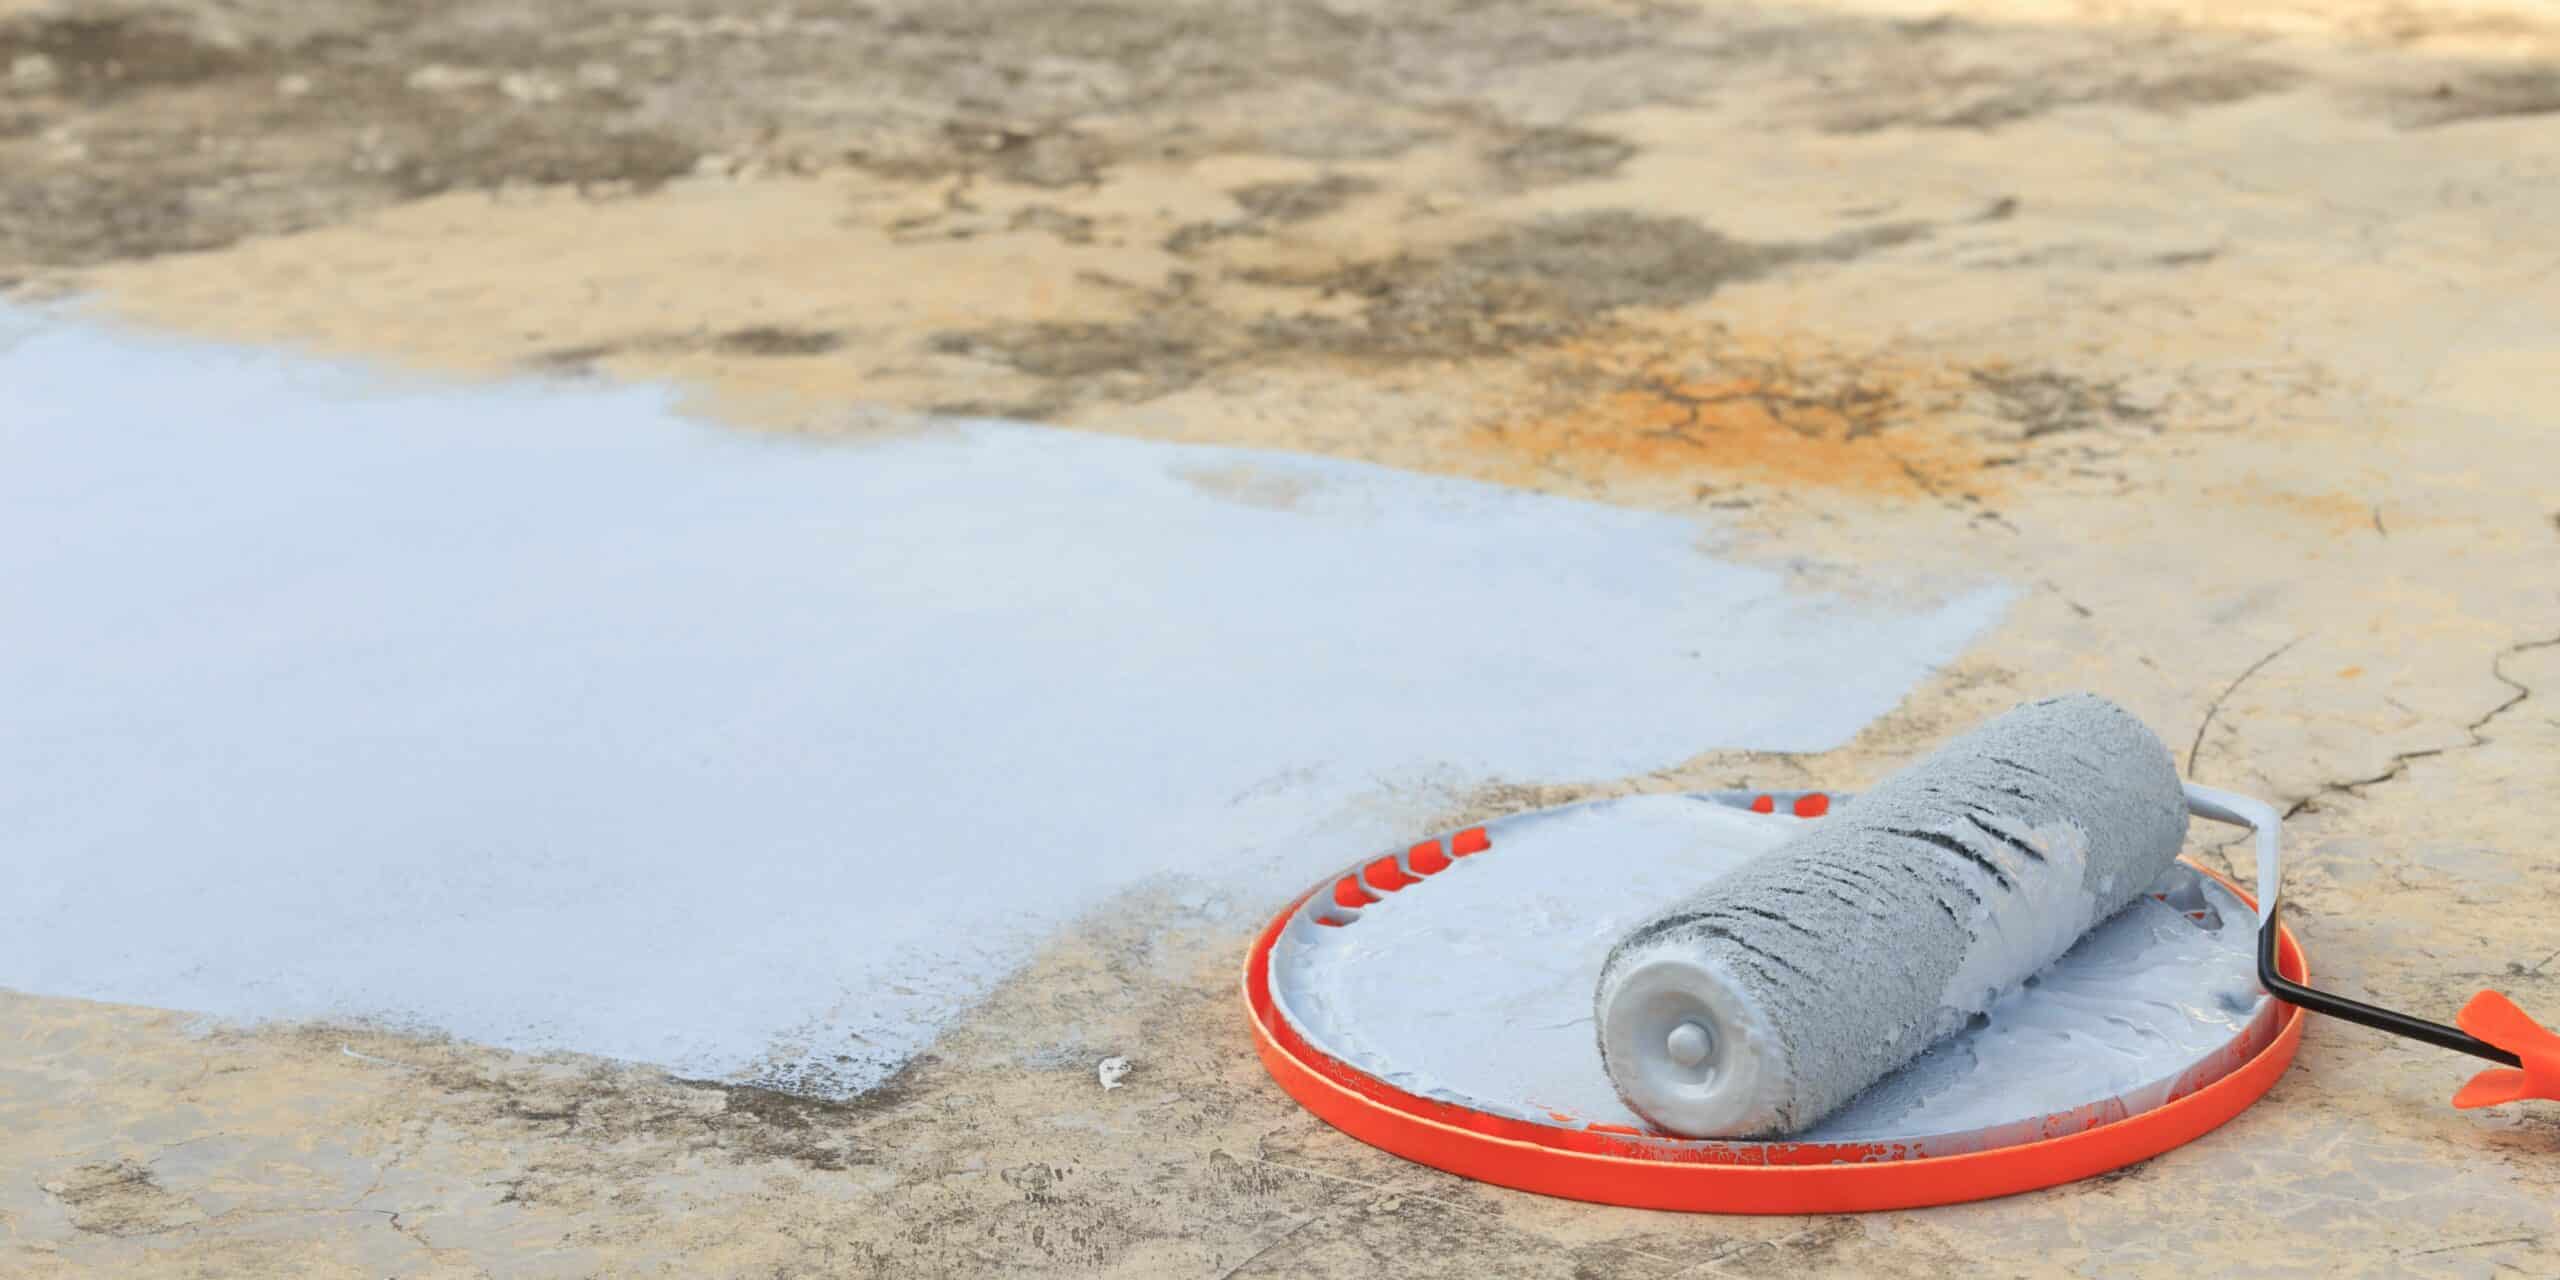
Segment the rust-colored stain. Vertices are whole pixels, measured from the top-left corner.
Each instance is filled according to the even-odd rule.
[[[2336,534],[2370,531],[2379,534],[2386,528],[2375,505],[2363,498],[2343,493],[2302,493],[2273,487],[2270,478],[2253,474],[2236,483],[2208,488],[2208,495],[2224,501],[2247,504],[2283,513]]]
[[[1470,430],[1469,446],[1504,457],[1520,472],[1631,473],[1661,477],[1723,477],[1765,484],[1913,498],[1982,493],[1986,487],[1982,443],[1956,434],[1947,418],[1962,372],[1834,362],[1812,364],[1770,357],[1724,359],[1696,369],[1581,350],[1555,381],[1589,390],[1559,393],[1560,409],[1484,423]]]

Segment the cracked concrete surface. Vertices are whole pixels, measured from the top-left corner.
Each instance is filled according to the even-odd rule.
[[[2326,782],[2311,794],[2291,802],[2284,814],[2287,821],[2315,808],[2322,799],[2331,795],[2362,796],[2364,789],[2404,777],[2411,762],[2484,745],[2487,741],[2482,731],[2494,721],[2533,698],[2534,688],[2511,677],[2505,669],[2509,659],[2535,651],[2560,646],[2560,635],[2544,639],[2520,642],[2496,653],[2491,660],[2491,675],[2510,690],[2504,699],[2462,727],[2468,741],[2448,747],[2427,747],[2393,753],[2386,768],[2372,776]]]
[[[1003,408],[1080,429],[1297,449],[1714,517],[1727,553],[1847,590],[1867,574],[1995,573],[2029,591],[1995,634],[1846,749],[1810,758],[1711,753],[1656,775],[1487,787],[1451,822],[1587,795],[1732,784],[1854,786],[1980,715],[2054,688],[2103,688],[2189,751],[2192,774],[2288,808],[2288,913],[2323,984],[2443,1016],[2484,984],[2560,1018],[2559,861],[2543,832],[2560,726],[2560,162],[2553,159],[2560,13],[2538,5],[1647,6],[811,4],[753,9],[593,0],[519,21],[502,5],[187,3],[150,10],[0,1],[0,282],[167,327],[351,353],[446,373],[677,378],[742,427],[831,432],[915,429],[919,411]],[[1848,1219],[1694,1219],[1550,1201],[1466,1183],[1371,1151],[1298,1112],[1252,1062],[1230,978],[1264,903],[1138,894],[1079,924],[887,1086],[844,1104],[346,1027],[200,1028],[181,1015],[0,992],[0,1274],[1589,1276],[2560,1273],[2560,1115],[2547,1106],[2449,1111],[2464,1059],[2325,1024],[2266,1101],[2195,1144],[2097,1181],[1989,1204]],[[1119,1054],[1134,1070],[1106,1092],[1094,1064]]]

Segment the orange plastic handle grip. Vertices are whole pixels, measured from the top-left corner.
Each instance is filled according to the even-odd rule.
[[[2457,1016],[2458,1026],[2475,1037],[2515,1054],[2521,1061],[2520,1067],[2483,1070],[2456,1093],[2451,1103],[2458,1108],[2475,1108],[2529,1099],[2560,1100],[2560,1035],[2540,1025],[2507,997],[2495,991],[2481,990]]]

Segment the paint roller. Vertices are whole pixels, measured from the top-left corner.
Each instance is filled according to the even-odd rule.
[[[2259,867],[2260,981],[2271,994],[2303,1008],[2499,1063],[2466,1085],[2454,1105],[2481,1106],[2528,1097],[2560,1098],[2560,1040],[2494,991],[2480,992],[2451,1027],[2307,987],[2276,971],[2280,817],[2261,801],[2181,781],[2166,747],[2131,713],[2096,695],[2078,694],[2027,703],[1949,742],[1765,855],[1632,929],[1611,950],[1596,988],[1596,1022],[1603,1063],[1618,1092],[1637,1113],[1675,1135],[1731,1138],[1781,1137],[1806,1130],[1949,1033],[1961,1029],[2160,879],[2179,854],[2191,814],[2255,829]]]
[[[2188,827],[2188,802],[2168,751],[2135,716],[2101,697],[2074,694],[2025,704],[1954,739],[1766,855],[1635,927],[1614,946],[1597,985],[1597,1027],[1604,1064],[1618,1091],[1636,1112],[1671,1132],[1700,1137],[1771,1137],[1802,1131],[1979,1014],[2157,881],[2177,857]]]

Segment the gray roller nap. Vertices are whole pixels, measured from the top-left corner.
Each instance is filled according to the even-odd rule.
[[[2083,693],[2028,703],[1976,728],[1847,803],[1813,828],[1629,932],[1605,961],[1595,998],[1601,1053],[1614,1085],[1634,1110],[1665,1130],[1698,1137],[1775,1137],[1807,1129],[2069,949],[2085,931],[2127,905],[2171,866],[2183,842],[2189,815],[2169,752],[2135,717],[2105,699]]]

